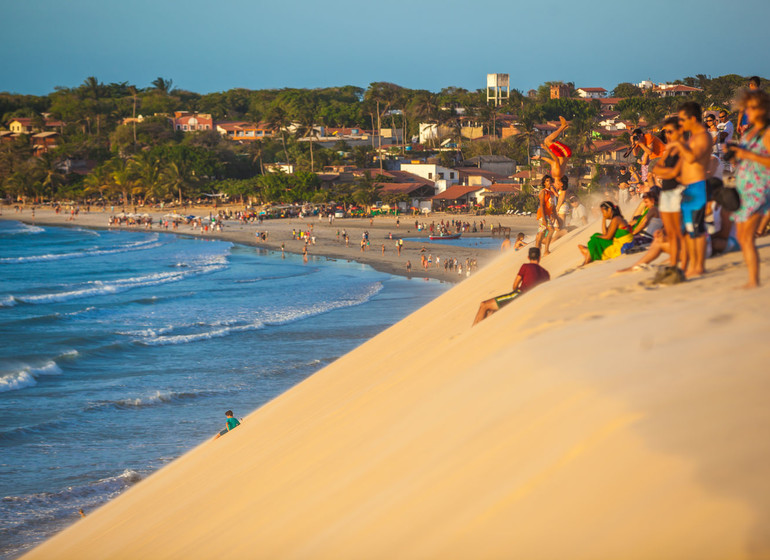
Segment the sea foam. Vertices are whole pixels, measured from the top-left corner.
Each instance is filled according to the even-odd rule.
[[[155,234],[148,239],[123,245],[110,249],[85,249],[81,251],[65,253],[53,253],[38,255],[33,255],[18,257],[10,257],[0,258],[0,262],[5,264],[49,261],[97,256],[124,253],[133,251],[153,249],[162,246],[162,243],[158,242],[158,234]]]
[[[0,376],[0,392],[5,392],[22,389],[33,386],[37,384],[37,377],[48,375],[58,375],[62,373],[61,369],[55,361],[50,360],[36,367],[26,364],[16,371],[4,374]]]

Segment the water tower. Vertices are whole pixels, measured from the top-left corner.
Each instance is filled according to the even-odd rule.
[[[495,107],[502,104],[503,100],[508,100],[510,96],[509,79],[509,74],[487,74],[487,102],[494,100]]]

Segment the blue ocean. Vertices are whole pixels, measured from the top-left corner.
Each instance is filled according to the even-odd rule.
[[[32,226],[13,221],[0,221],[0,558],[13,558],[76,520],[81,507],[86,514],[222,429],[228,408],[241,418],[444,292],[449,286],[435,281],[411,280],[378,272],[365,265],[317,258],[303,264],[302,258],[229,243],[147,231],[110,231]]]

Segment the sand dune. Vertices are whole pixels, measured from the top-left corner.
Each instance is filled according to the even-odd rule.
[[[581,260],[575,245],[595,230],[593,225],[553,244],[554,253],[542,262],[555,278],[471,329],[480,300],[508,290],[524,254],[508,253],[428,305],[247,417],[241,428],[216,441],[208,441],[31,552],[24,558],[564,558],[770,558],[770,445],[767,436],[770,425],[767,328],[768,290],[740,291],[747,275],[738,252],[711,260],[708,277],[679,286],[654,289],[643,282],[651,273],[614,274],[636,257],[595,264],[564,274]],[[767,284],[770,246],[762,240],[763,278]]]

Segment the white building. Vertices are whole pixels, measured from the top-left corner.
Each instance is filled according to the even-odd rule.
[[[607,90],[603,88],[599,87],[588,87],[584,88],[577,88],[576,91],[581,98],[596,99],[601,98],[606,96]]]
[[[451,135],[452,131],[449,127],[435,123],[419,123],[419,144],[426,144],[431,143],[438,144],[443,139]]]
[[[449,186],[459,183],[459,174],[456,170],[444,167],[436,164],[416,163],[402,163],[399,170],[411,173],[420,177],[434,182],[439,192],[445,189]]]

